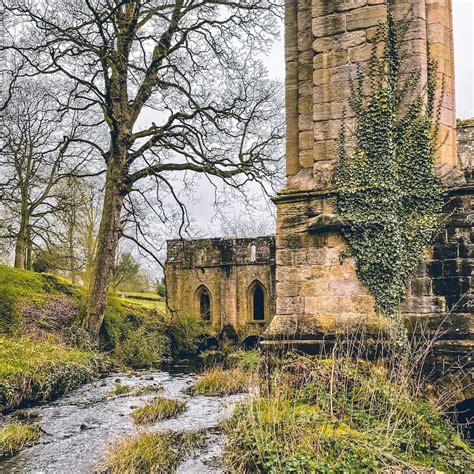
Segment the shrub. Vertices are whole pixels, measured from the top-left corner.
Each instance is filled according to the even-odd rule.
[[[225,370],[219,367],[215,367],[204,372],[194,384],[193,389],[194,392],[200,395],[221,396],[229,395],[243,392],[248,389],[249,382],[249,378],[248,374],[238,368],[227,370]]]
[[[460,440],[452,427],[443,419],[441,410],[430,402],[420,399],[412,393],[409,383],[400,378],[400,374],[392,374],[379,363],[375,364],[338,357],[331,359],[320,359],[316,357],[302,357],[291,354],[267,377],[263,377],[259,391],[259,396],[239,406],[230,421],[225,424],[228,440],[224,459],[231,472],[316,472],[320,473],[347,472],[369,472],[394,471],[424,467],[455,473],[472,472],[472,450]],[[392,375],[398,377],[396,384]]]
[[[0,458],[9,457],[14,455],[23,449],[25,446],[33,443],[39,439],[41,435],[41,431],[38,425],[26,424],[18,422],[11,422],[2,429],[0,431]]]
[[[145,326],[135,331],[131,332],[123,342],[119,343],[114,352],[114,357],[121,363],[127,366],[135,369],[156,367],[162,362],[164,353],[168,346],[168,342],[165,336],[160,332],[154,328],[150,328]]]
[[[120,440],[107,452],[107,459],[103,466],[99,466],[99,470],[107,472],[111,474],[133,474],[146,473],[153,474],[174,472],[182,460],[194,449],[202,445],[204,436],[200,433],[167,433],[144,433],[134,437],[131,437]]]
[[[244,371],[253,371],[257,369],[259,365],[261,355],[259,351],[255,350],[250,350],[246,351],[240,350],[229,354],[229,363],[234,365],[240,368]]]
[[[149,403],[142,407],[136,409],[130,414],[136,423],[140,424],[151,423],[165,419],[171,418],[185,411],[187,406],[186,402],[169,399],[162,397],[156,397]]]
[[[166,333],[170,340],[172,354],[176,356],[183,356],[196,354],[202,340],[209,336],[211,331],[209,325],[205,322],[195,317],[184,314],[176,314],[166,321]]]

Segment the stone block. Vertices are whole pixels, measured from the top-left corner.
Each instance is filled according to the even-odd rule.
[[[313,99],[310,95],[308,96],[304,96],[299,98],[298,103],[298,110],[300,115],[303,114],[312,114],[313,112]]]
[[[311,62],[307,62],[307,63],[300,62],[298,66],[298,77],[299,81],[311,80],[312,79],[313,69]]]
[[[298,267],[294,266],[290,267],[287,266],[283,267],[277,267],[276,272],[276,278],[277,282],[300,281],[311,278],[311,268],[305,265],[305,266]]]
[[[331,68],[342,65],[347,64],[349,59],[348,53],[347,49],[342,51],[332,51],[328,53],[320,53],[315,55],[313,61],[313,68],[315,69]]]
[[[312,114],[300,114],[299,117],[298,126],[300,131],[304,131],[311,130],[313,127],[313,118]]]
[[[357,295],[351,297],[355,312],[360,313],[358,314],[373,315],[375,312],[374,308],[375,306],[375,300],[373,296],[369,295]]]
[[[433,279],[433,290],[435,295],[442,296],[453,296],[461,294],[461,283],[459,277],[443,277],[445,278]]]
[[[372,26],[376,26],[382,24],[386,22],[386,15],[387,10],[385,5],[375,5],[348,13],[346,17],[347,29],[349,31],[361,29],[365,29]]]
[[[304,298],[298,296],[294,297],[278,297],[276,304],[276,313],[280,315],[285,315],[283,314],[292,315],[297,315],[302,313],[304,309]]]
[[[354,80],[357,76],[357,65],[353,64],[347,64],[336,67],[330,68],[316,69],[313,74],[313,81],[314,85],[319,86],[317,85],[331,84],[341,82],[350,82]]]
[[[377,45],[369,43],[365,45],[357,47],[351,49],[349,53],[351,63],[357,63],[366,62],[370,60],[372,55],[374,52],[374,48],[377,48]]]
[[[302,150],[308,149],[312,149],[314,140],[313,133],[312,129],[308,131],[304,131],[299,133],[299,149]]]
[[[358,280],[354,279],[347,280],[345,279],[334,279],[329,282],[329,291],[331,295],[336,296],[353,296],[362,294],[366,294],[366,291]]]
[[[337,159],[337,144],[336,140],[326,140],[322,141],[314,142],[314,162],[321,161],[331,161]],[[320,168],[321,172],[323,169],[321,166]],[[328,166],[327,169],[331,168],[331,166]]]
[[[332,15],[322,16],[313,18],[312,25],[312,29],[314,37],[317,38],[331,36],[346,31],[346,19],[344,14],[334,14]]]
[[[299,163],[301,168],[312,168],[314,164],[313,148],[309,148],[308,149],[300,151],[299,156]]]
[[[310,265],[321,265],[319,266],[325,265],[326,259],[326,249],[322,248],[309,248],[307,254],[307,263]]]
[[[333,49],[336,51],[343,50],[354,47],[359,46],[365,43],[366,39],[366,31],[353,31],[351,32],[346,32],[340,35],[335,36],[333,40]]]
[[[317,86],[314,87],[313,97],[313,101],[314,105],[328,102],[337,101],[344,101],[349,99],[351,95],[351,89],[349,81],[341,81],[336,84],[332,84]]]
[[[322,37],[324,38],[319,38],[313,41],[312,47],[314,52],[317,53],[326,52],[330,52],[333,48],[333,39],[330,37]]]
[[[320,279],[301,282],[298,283],[298,295],[306,297],[313,297],[318,296],[327,295],[328,289],[328,280],[324,278],[320,278]]]
[[[320,1],[312,2],[312,16],[314,17],[318,17],[333,14],[335,11],[334,0],[326,0],[324,1]]]
[[[318,122],[314,123],[313,132],[314,130],[314,137],[315,141],[328,140],[335,140],[339,138],[341,132],[342,126],[342,120],[330,120],[325,122]]]
[[[338,299],[331,296],[325,295],[327,296],[304,297],[304,310],[305,314],[311,315],[332,313],[334,314],[338,312],[338,306],[339,302]]]
[[[287,249],[277,249],[276,256],[276,261],[277,265],[282,266],[291,266],[293,263],[292,255],[292,251]]]
[[[433,257],[437,260],[454,259],[458,257],[458,244],[449,244],[447,245],[436,245],[433,250]]]
[[[292,297],[299,296],[299,285],[297,281],[292,281],[290,282],[278,282],[277,287],[277,294],[281,297]]]
[[[403,313],[424,314],[444,312],[446,308],[444,298],[434,297],[410,297],[405,300],[403,307]]]
[[[366,6],[368,0],[334,0],[335,8],[336,12],[341,12],[351,10],[362,7]]]
[[[414,296],[431,296],[433,293],[432,284],[432,280],[429,278],[414,278],[410,283],[411,294]]]

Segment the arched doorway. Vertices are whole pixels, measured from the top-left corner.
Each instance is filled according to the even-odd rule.
[[[250,316],[253,321],[265,321],[266,317],[266,305],[265,290],[263,286],[260,282],[256,281],[251,285],[249,293],[250,307]]]
[[[210,293],[208,289],[203,287],[198,290],[199,308],[200,318],[205,321],[211,321],[211,298]]]

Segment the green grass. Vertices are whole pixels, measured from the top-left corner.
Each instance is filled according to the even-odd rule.
[[[136,396],[140,396],[151,395],[156,394],[163,391],[163,386],[161,385],[157,385],[153,386],[145,386],[139,387],[133,391],[133,395]]]
[[[222,396],[240,393],[247,391],[249,384],[249,374],[239,368],[234,368],[229,370],[225,370],[220,367],[215,367],[205,371],[193,385],[193,389],[194,393],[201,395],[218,396]]]
[[[119,297],[124,297],[128,299],[144,300],[155,301],[162,301],[163,299],[162,297],[155,293],[151,293],[129,292],[123,292],[119,291],[117,293]]]
[[[147,300],[143,300],[128,298],[120,298],[121,302],[130,304],[131,305],[135,305],[139,307],[154,310],[160,314],[164,314],[166,311],[166,306],[164,302],[159,301]]]
[[[100,354],[65,347],[54,342],[37,341],[23,337],[16,338],[0,337],[0,411],[47,400],[53,399],[83,384],[95,379],[107,366],[104,358]]]
[[[11,422],[2,429],[0,431],[0,459],[3,458],[12,456],[19,452],[26,446],[34,443],[41,437],[41,431],[38,425],[26,424],[18,422]]]
[[[145,433],[118,441],[107,453],[105,465],[99,467],[99,471],[113,474],[168,474],[174,472],[180,463],[195,449],[203,444],[203,435],[199,433]]]
[[[187,406],[186,402],[160,397],[156,397],[149,403],[142,407],[136,409],[130,413],[136,424],[142,424],[151,423],[162,420],[171,418],[180,414],[186,410]]]
[[[237,408],[231,420],[224,424],[228,439],[224,457],[229,472],[308,473],[391,472],[426,468],[449,473],[473,473],[473,450],[460,440],[455,431],[443,417],[442,411],[432,403],[415,396],[410,383],[395,371],[391,373],[381,365],[344,358],[326,359],[290,355],[271,372],[262,376],[258,395]]]
[[[117,382],[114,387],[114,388],[110,390],[107,394],[107,397],[110,398],[119,397],[128,394],[132,391],[132,387],[126,384],[122,384],[119,382]]]

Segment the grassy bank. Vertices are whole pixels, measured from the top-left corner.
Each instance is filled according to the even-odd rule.
[[[0,337],[0,411],[8,410],[24,405],[28,405],[53,399],[77,387],[98,377],[102,371],[107,370],[107,363],[101,354],[66,347],[56,342],[38,341],[23,337],[19,338]]]
[[[13,422],[0,429],[0,459],[12,456],[19,452],[26,446],[34,443],[41,437],[41,430],[38,425],[21,423],[19,422]]]
[[[424,468],[436,469],[444,472],[461,473],[473,472],[473,450],[460,440],[454,430],[444,419],[441,411],[433,404],[414,395],[408,383],[382,366],[349,359],[323,359],[290,355],[282,361],[278,361],[271,373],[260,373],[261,379],[258,396],[239,406],[225,428],[229,439],[224,458],[230,472],[300,473],[313,472],[323,473],[372,472]]]
[[[158,295],[146,294],[126,294],[127,298],[109,296],[101,331],[99,348],[91,346],[80,327],[86,292],[83,288],[57,276],[32,272],[0,265],[0,410],[10,409],[23,405],[52,399],[95,378],[105,366],[101,354],[105,353],[114,365],[137,369],[157,367],[165,357],[192,354],[197,348],[197,340],[210,331],[201,321],[188,317],[168,319],[164,313],[164,306]]]

